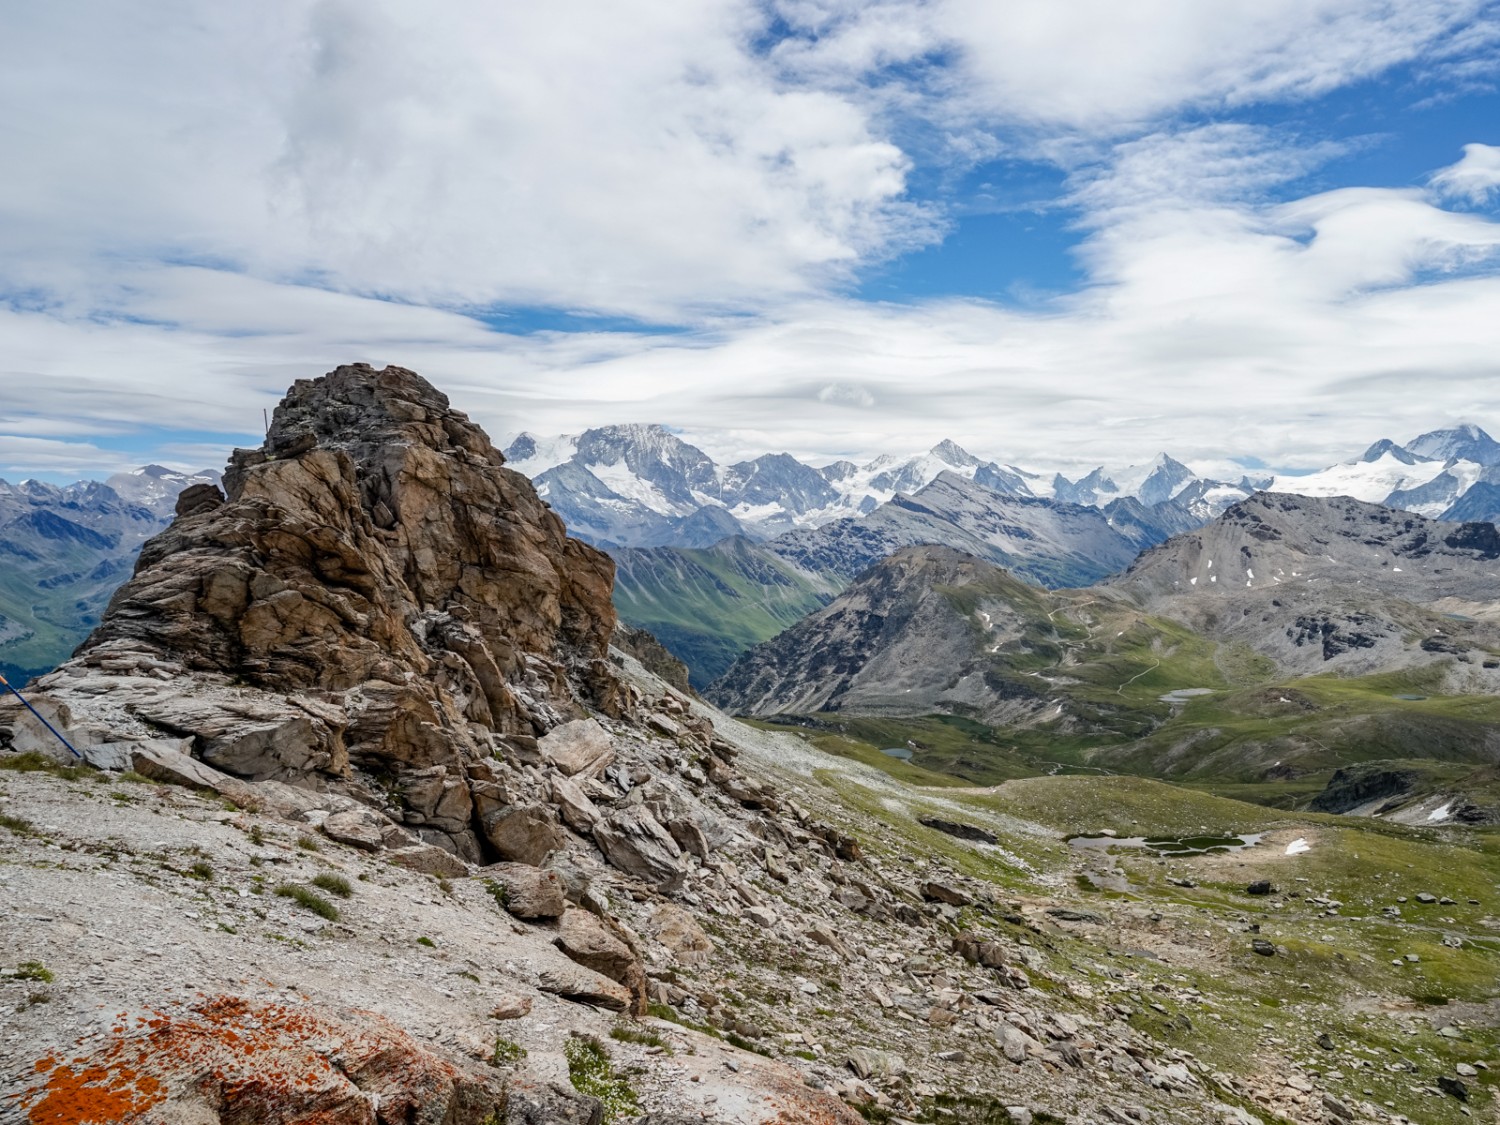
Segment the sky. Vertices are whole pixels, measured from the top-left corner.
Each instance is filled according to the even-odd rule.
[[[1468,421],[1500,429],[1500,0],[702,0],[452,0],[440,6],[406,0],[72,0],[0,9],[0,476],[65,481],[155,461],[181,469],[220,466],[232,445],[254,444],[285,387],[345,362],[397,363],[424,374],[501,441],[522,429],[549,435],[617,422],[663,422],[724,461],[781,450],[815,461],[917,451],[949,437],[984,457],[1045,469],[1142,463],[1163,449],[1201,471],[1310,469],[1355,456],[1370,442]]]

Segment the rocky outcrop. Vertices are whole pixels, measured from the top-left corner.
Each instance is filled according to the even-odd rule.
[[[512,846],[506,811],[483,805],[472,766],[534,747],[534,739],[592,710],[617,715],[625,702],[606,655],[616,623],[610,600],[613,566],[607,556],[571,538],[525,478],[508,470],[485,434],[411,370],[353,365],[295,384],[277,410],[262,448],[234,452],[221,492],[205,483],[182,492],[175,522],[143,548],[134,577],[117,592],[101,624],[68,664],[39,682],[39,699],[84,745],[168,736],[186,740],[194,757],[234,777],[346,789],[372,804],[389,806],[420,837],[476,861],[491,847],[504,858],[532,858],[537,848]],[[563,766],[571,775],[608,758],[608,737],[595,726]]]
[[[380,1121],[411,1121],[471,1125],[497,1121],[506,1104],[505,1087],[495,1076],[470,1062],[439,1056],[371,1011],[331,1013],[290,1004],[271,1004],[223,995],[203,999],[190,1007],[148,1012],[123,1020],[107,1035],[68,1058],[45,1057],[35,1064],[33,1082],[17,1096],[30,1121],[254,1121],[277,1125],[368,1125],[376,1119],[371,1106],[378,1107]]]

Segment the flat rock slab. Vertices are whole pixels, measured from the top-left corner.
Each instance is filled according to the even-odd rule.
[[[538,750],[545,760],[567,776],[596,777],[614,761],[615,753],[611,737],[596,720],[590,718],[566,723],[554,729],[538,741]]]

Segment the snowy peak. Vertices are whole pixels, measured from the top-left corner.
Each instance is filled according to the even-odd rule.
[[[1359,459],[1362,462],[1375,462],[1388,455],[1405,464],[1412,465],[1429,458],[1420,457],[1406,448],[1399,445],[1389,439],[1381,439],[1370,446]]]
[[[1440,461],[1463,460],[1486,466],[1500,464],[1500,445],[1477,425],[1465,424],[1453,428],[1433,431],[1421,435],[1407,443],[1406,449],[1419,456]]]
[[[978,459],[951,440],[945,439],[930,449],[930,454],[953,468],[977,468],[981,463]]]

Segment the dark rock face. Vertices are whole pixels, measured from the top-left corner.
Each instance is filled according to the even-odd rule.
[[[264,447],[234,452],[222,495],[206,484],[183,492],[177,521],[143,548],[133,578],[116,593],[101,624],[60,672],[41,682],[78,724],[97,726],[93,739],[140,737],[140,730],[108,728],[134,722],[190,741],[192,752],[237,777],[307,781],[309,773],[342,779],[353,766],[393,781],[428,832],[472,858],[480,852],[466,770],[492,755],[495,736],[532,738],[581,713],[580,702],[616,714],[620,689],[606,658],[616,621],[610,598],[614,567],[606,555],[571,538],[524,477],[509,470],[484,433],[411,370],[353,365],[294,385],[276,412]],[[118,715],[68,694],[77,680],[116,674]],[[149,692],[138,681],[144,675],[168,682]]]
[[[1343,813],[1378,799],[1396,797],[1410,792],[1420,776],[1415,770],[1390,768],[1378,763],[1367,763],[1336,770],[1323,791],[1313,798],[1307,807],[1312,811],[1331,813]]]

